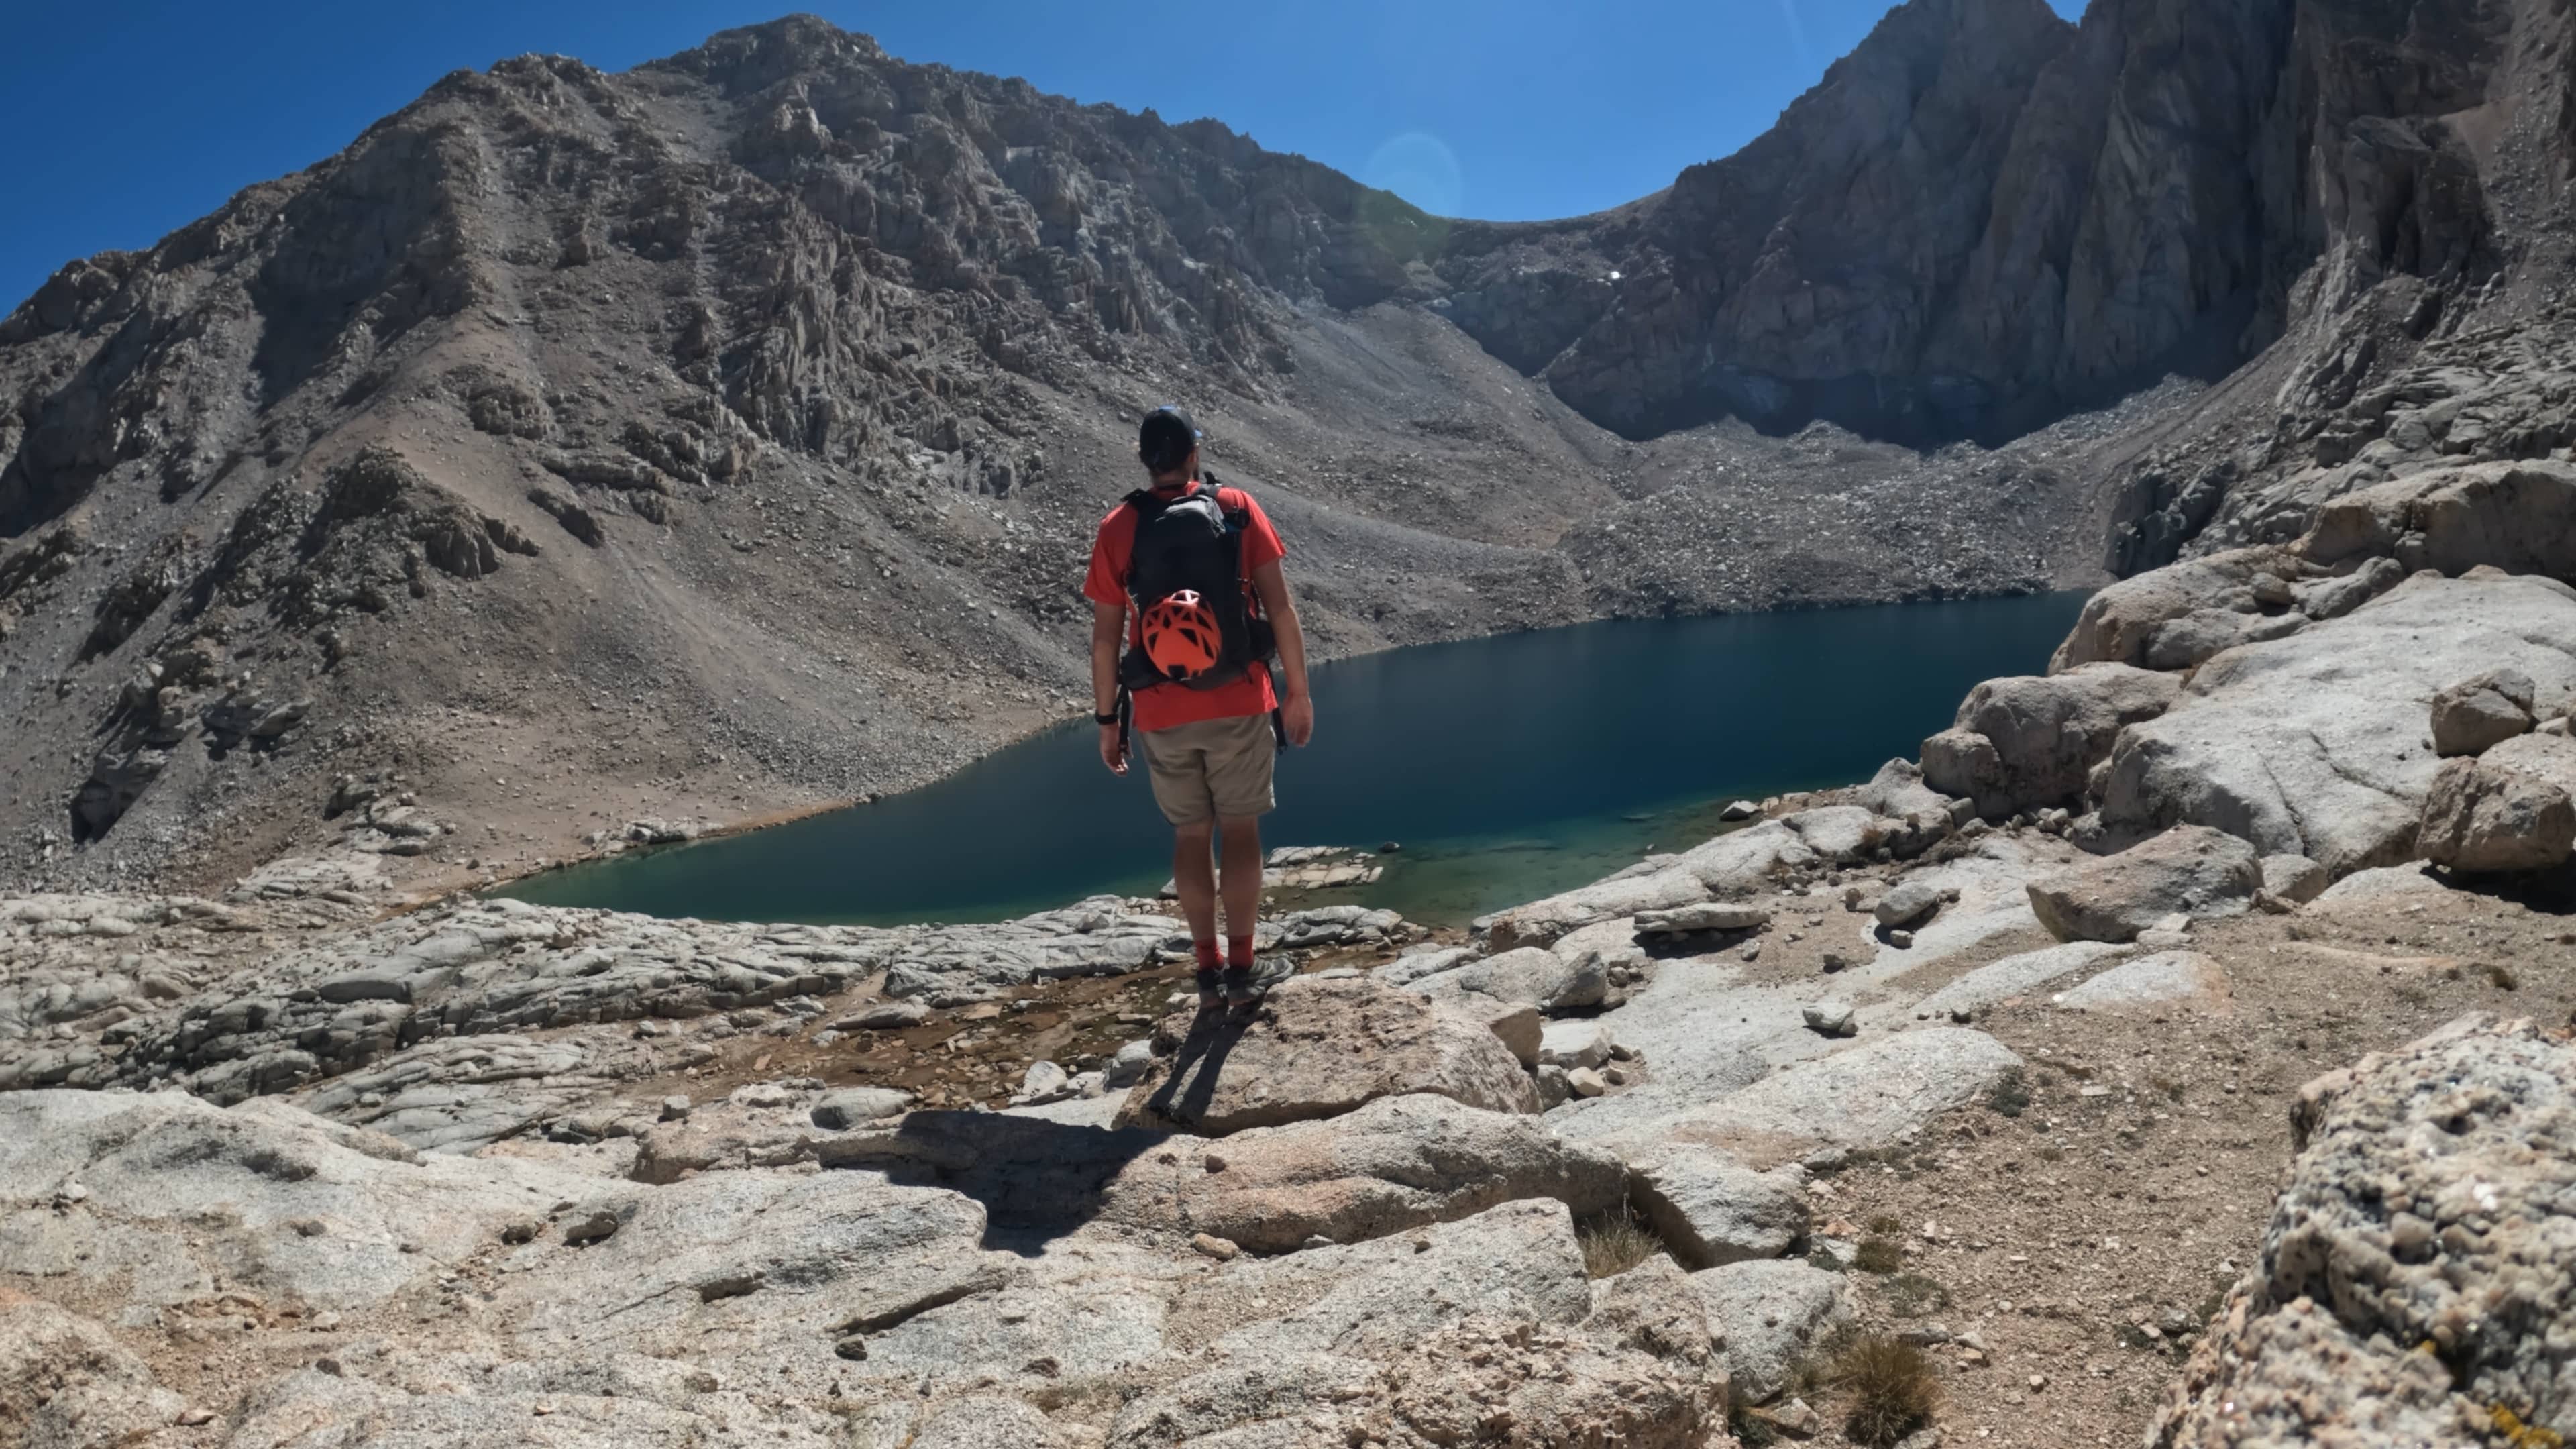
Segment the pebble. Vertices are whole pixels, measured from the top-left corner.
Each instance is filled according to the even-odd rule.
[[[1853,1006],[1846,1002],[1828,999],[1810,1004],[1802,1008],[1802,1018],[1808,1028],[1828,1037],[1850,1035],[1855,1031]]]
[[[1590,1068],[1576,1068],[1567,1072],[1567,1082],[1578,1096],[1586,1098],[1600,1097],[1607,1089],[1608,1083],[1600,1073]]]
[[[1238,1256],[1240,1249],[1233,1241],[1201,1231],[1191,1239],[1191,1247],[1204,1256],[1220,1262],[1231,1261]]]
[[[692,1102],[688,1096],[683,1094],[669,1096],[663,1099],[660,1108],[660,1121],[677,1121],[687,1119],[692,1109]]]

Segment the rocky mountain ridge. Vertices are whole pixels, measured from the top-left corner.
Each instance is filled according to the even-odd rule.
[[[1076,579],[1091,525],[1133,481],[1127,434],[1142,407],[1180,397],[1212,428],[1215,466],[1258,491],[1293,542],[1307,620],[1322,655],[1623,613],[1951,596],[2089,577],[2096,502],[2083,460],[2118,419],[2085,419],[2022,447],[1926,456],[1825,431],[1780,444],[1734,424],[1632,445],[1589,422],[1428,310],[1447,223],[1205,121],[1182,126],[1043,96],[1023,83],[894,62],[864,38],[794,17],[616,77],[543,56],[449,77],[334,159],[243,195],[152,249],[73,262],[0,326],[0,710],[9,719],[0,810],[11,868],[53,880],[224,879],[283,851],[353,838],[449,880],[559,857],[634,818],[733,821],[914,785],[1080,708],[1085,666]],[[1669,546],[1639,554],[1616,526],[1639,508],[1678,520]],[[378,830],[366,801],[423,815]],[[1943,519],[2011,516],[1993,535]]]

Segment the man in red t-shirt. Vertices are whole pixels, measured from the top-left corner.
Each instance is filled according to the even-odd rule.
[[[1135,689],[1131,696],[1131,721],[1157,803],[1175,830],[1173,880],[1196,947],[1198,1002],[1204,1011],[1226,997],[1239,1004],[1255,999],[1253,936],[1262,885],[1263,858],[1257,817],[1273,808],[1272,772],[1278,747],[1271,721],[1276,709],[1288,744],[1304,746],[1312,735],[1313,717],[1299,617],[1282,572],[1283,545],[1257,503],[1237,488],[1217,489],[1219,506],[1246,516],[1240,539],[1242,579],[1275,632],[1285,694],[1276,693],[1267,662],[1255,661],[1232,681],[1202,690],[1172,681]],[[1125,733],[1118,718],[1121,648],[1143,646],[1143,621],[1127,588],[1139,515],[1123,501],[1098,526],[1083,591],[1094,607],[1091,658],[1101,760],[1113,773],[1126,774]],[[1140,427],[1139,450],[1157,500],[1177,502],[1212,484],[1201,478],[1198,430],[1179,409],[1164,407],[1147,414]],[[1226,945],[1221,958],[1217,946],[1217,881],[1211,865],[1211,843],[1221,848]]]

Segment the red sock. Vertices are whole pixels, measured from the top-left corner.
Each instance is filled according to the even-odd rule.
[[[1194,940],[1197,969],[1211,971],[1218,970],[1221,964],[1216,941],[1212,938]]]
[[[1254,937],[1249,935],[1228,937],[1227,965],[1234,968],[1249,969],[1254,965]]]

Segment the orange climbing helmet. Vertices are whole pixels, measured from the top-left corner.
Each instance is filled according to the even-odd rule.
[[[1169,594],[1145,610],[1141,623],[1143,649],[1155,669],[1173,681],[1188,681],[1215,669],[1222,655],[1223,644],[1219,620],[1196,590],[1182,589]]]

